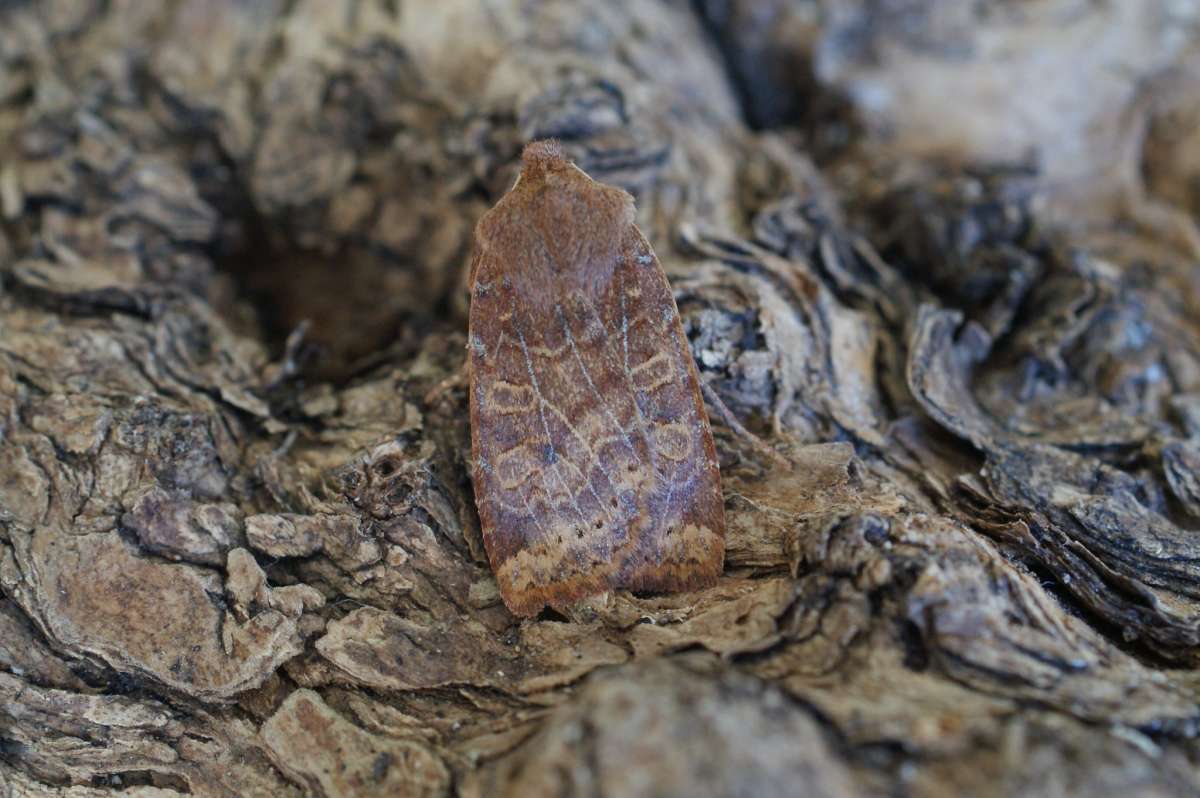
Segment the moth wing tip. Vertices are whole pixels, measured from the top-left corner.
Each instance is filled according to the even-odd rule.
[[[540,614],[547,604],[542,597],[534,592],[529,590],[517,591],[506,590],[502,588],[500,592],[502,601],[508,611],[516,617],[526,619],[535,617]]]

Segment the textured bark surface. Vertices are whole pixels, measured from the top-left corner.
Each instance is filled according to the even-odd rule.
[[[47,796],[687,795],[1193,795],[1200,791],[1200,239],[1200,15],[1187,3],[730,0],[297,2],[18,0],[0,4],[0,794]],[[726,570],[714,587],[688,594],[612,593],[520,622],[503,607],[483,550],[471,487],[466,392],[422,398],[464,362],[471,227],[513,183],[523,142],[553,135],[591,176],[635,194],[639,224],[668,273],[702,382],[795,467],[786,471],[712,413],[726,506]]]

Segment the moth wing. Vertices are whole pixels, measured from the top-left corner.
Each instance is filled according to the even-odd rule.
[[[574,296],[568,301],[531,302],[518,291],[504,263],[493,262],[486,252],[478,259],[470,314],[471,412],[475,489],[485,546],[506,605],[517,615],[533,615],[547,604],[561,606],[615,586],[621,551],[637,512],[634,489],[627,471],[615,472],[621,461],[645,457],[644,443],[621,433],[616,419],[633,420],[633,397],[597,360],[595,329],[599,321],[586,297]]]
[[[622,567],[620,586],[635,590],[689,590],[713,584],[722,571],[724,555],[724,508],[717,457],[695,367],[667,278],[656,256],[636,226],[631,225],[622,244],[622,262],[612,289],[625,295],[609,303],[622,314],[614,326],[621,330],[620,356],[638,407],[642,427],[655,469],[653,484],[641,500],[648,521]]]

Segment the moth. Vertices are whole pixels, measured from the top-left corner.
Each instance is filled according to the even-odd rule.
[[[484,544],[506,606],[517,616],[534,616],[547,605],[560,608],[591,595],[620,588],[636,591],[688,591],[713,584],[724,568],[724,511],[718,464],[696,370],[664,270],[634,220],[634,199],[622,189],[596,182],[567,159],[556,141],[537,141],[525,147],[518,182],[477,224],[470,276],[469,359],[473,479]]]

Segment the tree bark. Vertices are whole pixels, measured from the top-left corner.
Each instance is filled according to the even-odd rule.
[[[1197,795],[1200,679],[1200,237],[1195,226],[1200,176],[1200,13],[1168,0],[1115,4],[727,0],[298,2],[0,2],[0,782],[9,796],[491,795]],[[423,399],[464,361],[467,265],[474,221],[511,186],[524,142],[554,136],[585,172],[635,194],[638,220],[668,273],[701,377],[746,427],[731,429],[711,407],[728,520],[724,576],[714,588],[675,596],[612,593],[521,622],[504,609],[482,548],[469,475],[470,433],[462,389]],[[793,465],[784,469],[743,435],[747,427]]]

